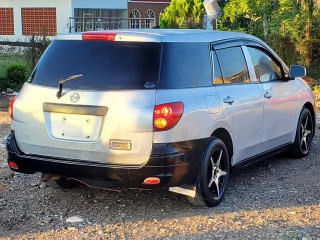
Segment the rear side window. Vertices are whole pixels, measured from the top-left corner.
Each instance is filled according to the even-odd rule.
[[[161,43],[155,43],[117,42],[95,41],[63,40],[56,40],[50,46],[36,68],[31,77],[31,82],[34,84],[52,87],[58,87],[59,80],[74,75],[83,74],[83,77],[64,83],[65,88],[97,90],[116,89],[143,89],[155,87],[158,81],[161,51]]]
[[[214,78],[213,80],[214,84],[219,85],[219,84],[223,84],[224,83],[222,77],[222,75],[219,63],[215,52],[212,52],[213,56],[213,62],[214,74]]]
[[[222,72],[224,84],[233,84],[250,82],[250,78],[247,66],[243,52],[241,48],[242,47],[231,47],[233,48],[229,48],[218,50],[216,51],[220,64]]]
[[[212,86],[212,73],[210,61],[210,51],[208,43],[163,43],[163,49],[161,69],[159,85],[159,89],[175,89],[186,88],[203,87]]]

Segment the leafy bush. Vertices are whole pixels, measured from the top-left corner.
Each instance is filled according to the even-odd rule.
[[[1,91],[5,91],[8,88],[10,88],[14,90],[19,91],[23,84],[27,79],[27,68],[25,65],[19,64],[13,64],[8,67],[6,73],[7,74],[6,78],[0,78],[0,89]]]
[[[20,84],[26,81],[26,77],[27,69],[25,65],[17,64],[13,65],[12,65],[7,68],[7,79],[12,83],[16,84]]]
[[[5,90],[11,86],[8,85],[10,85],[7,79],[5,78],[0,78],[0,92],[5,91],[7,91]]]
[[[161,25],[160,23],[161,28],[201,28],[203,24],[202,22],[205,11],[204,7],[201,0],[172,0],[170,6],[166,8],[165,13],[161,17]]]

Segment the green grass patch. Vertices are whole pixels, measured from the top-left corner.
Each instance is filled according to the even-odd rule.
[[[32,70],[30,65],[26,59],[24,55],[18,54],[5,54],[7,55],[2,54],[1,56],[0,54],[0,78],[6,78],[6,74],[7,68],[11,66],[11,65],[20,64],[25,65],[27,69],[27,76],[29,76]]]

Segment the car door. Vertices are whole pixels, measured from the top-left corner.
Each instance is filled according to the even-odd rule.
[[[274,56],[265,49],[253,46],[246,46],[253,64],[258,85],[263,96],[263,107],[264,111],[262,140],[261,151],[263,152],[268,151],[289,143],[293,140],[296,127],[296,114],[297,104],[296,99],[297,99],[294,81],[284,80],[284,71],[282,66],[275,56]]]
[[[219,49],[215,48],[213,55],[214,68],[215,72],[221,68],[221,73],[222,77],[217,77],[215,81],[216,90],[220,99],[226,121],[232,132],[234,152],[232,163],[235,164],[260,153],[260,147],[262,134],[263,118],[263,106],[261,93],[258,86],[250,80],[249,72],[241,45],[232,47]]]

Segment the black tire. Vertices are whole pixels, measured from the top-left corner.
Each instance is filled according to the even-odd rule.
[[[78,183],[74,180],[69,180],[66,178],[62,178],[58,180],[51,180],[47,182],[47,185],[53,188],[58,189],[69,189],[74,187],[78,185]]]
[[[291,156],[297,158],[301,158],[307,156],[310,151],[313,135],[314,137],[314,125],[312,116],[310,112],[307,108],[303,108],[300,114],[300,115],[296,131],[296,135],[292,150],[290,153]]]
[[[198,206],[207,206],[211,207],[216,206],[222,201],[226,192],[227,187],[229,178],[229,174],[230,162],[227,149],[224,143],[218,138],[213,138],[209,143],[203,155],[198,176],[196,188],[196,194],[195,198],[189,197],[188,198],[191,204]],[[220,165],[218,162],[220,158]]]

